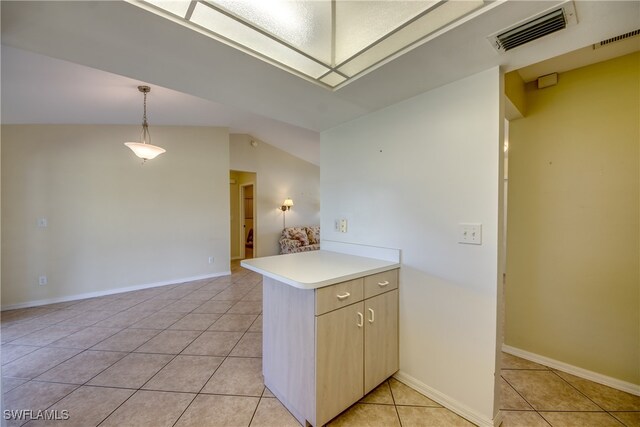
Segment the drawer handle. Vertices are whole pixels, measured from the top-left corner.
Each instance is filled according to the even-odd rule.
[[[369,323],[373,323],[375,319],[375,314],[373,309],[369,308],[370,315],[369,320],[368,318]]]
[[[337,297],[339,300],[343,300],[349,297],[350,295],[350,293],[348,292],[343,293],[345,294],[338,294]]]
[[[362,327],[363,326],[364,318],[362,313],[360,312],[357,313],[359,319],[357,325],[358,327]]]
[[[388,285],[389,285],[390,282],[388,281],[384,281],[382,282],[378,282],[378,284],[380,287],[384,287]]]

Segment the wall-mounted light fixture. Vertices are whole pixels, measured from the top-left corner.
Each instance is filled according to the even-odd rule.
[[[138,90],[144,94],[142,131],[141,136],[141,142],[125,142],[124,144],[134,152],[139,158],[143,159],[143,163],[147,160],[152,159],[166,151],[165,149],[150,144],[151,140],[150,134],[148,128],[146,113],[146,103],[147,93],[151,91],[149,86],[138,86]]]
[[[285,223],[286,216],[286,212],[289,211],[294,204],[291,198],[286,198],[288,199],[285,199],[282,205],[279,209],[283,212],[283,229],[286,228],[286,221]]]
[[[283,204],[280,209],[284,212],[290,210],[290,209],[293,205],[293,203],[292,199],[288,198],[284,200]]]

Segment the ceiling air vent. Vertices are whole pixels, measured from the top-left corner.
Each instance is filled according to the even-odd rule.
[[[495,48],[501,52],[505,52],[560,30],[577,23],[575,11],[572,1],[559,8],[545,12],[522,23],[519,23],[509,28],[489,37],[489,39]]]
[[[615,37],[614,37],[598,42],[600,43],[593,44],[593,49],[597,49],[608,45],[612,43],[624,40],[633,37],[640,35],[640,29],[638,29]]]

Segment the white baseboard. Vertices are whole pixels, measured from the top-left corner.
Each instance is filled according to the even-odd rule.
[[[230,275],[231,271],[226,271],[205,275],[195,276],[184,278],[174,279],[152,283],[112,289],[101,291],[91,292],[60,297],[39,300],[22,303],[3,306],[1,308],[2,311],[7,310],[34,307],[57,303],[104,296],[145,289],[177,284],[186,282],[206,279]]]
[[[499,426],[499,423],[502,422],[502,415],[500,412],[493,420],[488,418],[458,401],[425,384],[411,376],[399,370],[393,377],[409,386],[417,391],[469,421],[481,427],[488,427]]]
[[[509,354],[565,372],[575,376],[601,384],[632,394],[640,396],[640,385],[628,382],[575,366],[553,359],[510,346],[503,344],[502,351]]]

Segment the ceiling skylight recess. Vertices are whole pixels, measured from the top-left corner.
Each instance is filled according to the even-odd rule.
[[[391,59],[416,47],[435,33],[453,25],[485,4],[483,0],[222,0],[195,1],[131,0],[130,3],[200,32],[299,76],[331,89],[336,90]]]

